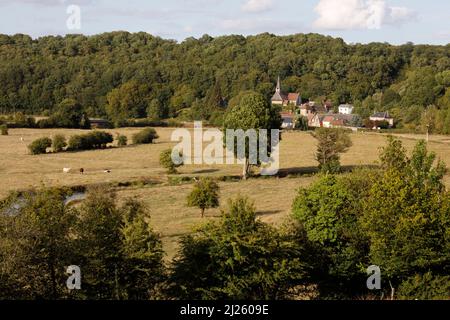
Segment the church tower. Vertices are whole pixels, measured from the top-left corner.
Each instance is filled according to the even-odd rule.
[[[283,104],[286,99],[284,99],[281,89],[281,84],[280,77],[278,76],[276,89],[275,92],[275,93],[271,100],[272,104],[280,105],[284,105]]]
[[[278,76],[277,84],[276,89],[276,93],[280,94],[281,96],[281,87],[280,76]]]

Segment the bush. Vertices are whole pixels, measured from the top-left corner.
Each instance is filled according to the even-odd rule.
[[[68,149],[72,151],[77,151],[97,149],[101,149],[106,148],[107,144],[114,141],[113,137],[110,133],[99,131],[95,131],[84,135],[76,135],[71,137],[68,144]]]
[[[36,126],[36,122],[34,118],[33,117],[25,116],[23,113],[19,112],[14,116],[2,117],[0,120],[0,124],[4,124],[8,123],[8,127],[11,128],[35,128]]]
[[[112,143],[114,141],[113,136],[109,133],[101,131],[94,131],[94,132],[84,135],[87,140],[88,145],[88,149],[105,149],[108,143]]]
[[[449,298],[450,288],[450,276],[446,275],[435,275],[429,272],[422,275],[418,274],[409,278],[400,285],[398,292],[398,298],[403,299],[433,300],[443,300]]]
[[[81,135],[75,135],[70,138],[68,144],[68,150],[74,151],[78,151],[85,150],[87,149],[86,139]]]
[[[47,119],[42,119],[37,122],[36,126],[41,129],[49,128],[53,128],[56,127],[56,126],[53,120],[49,118]]]
[[[45,154],[48,147],[49,149],[52,145],[52,141],[50,138],[46,137],[45,138],[41,138],[36,140],[31,143],[28,147],[32,155]]]
[[[183,126],[185,125],[181,122],[177,120],[173,119],[170,119],[166,121],[168,127],[175,128],[185,127]]]
[[[5,124],[0,126],[1,134],[1,135],[5,136],[8,135],[8,126]]]
[[[182,166],[183,164],[182,160],[183,156],[180,152],[179,155],[180,160],[181,158],[181,163],[179,163],[175,164],[172,159],[172,151],[173,150],[169,149],[164,151],[160,154],[160,165],[164,168],[168,170],[166,171],[170,174],[176,174],[177,172],[176,168]]]
[[[151,144],[156,139],[160,137],[157,134],[155,129],[151,128],[147,128],[134,135],[133,136],[133,143],[136,144]]]
[[[126,136],[124,135],[118,135],[117,139],[118,143],[118,146],[127,146],[128,140]]]
[[[53,136],[53,140],[52,147],[54,152],[60,152],[64,150],[64,149],[67,145],[66,139],[64,135],[58,135],[60,134]]]

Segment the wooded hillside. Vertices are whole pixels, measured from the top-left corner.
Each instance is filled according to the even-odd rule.
[[[61,37],[48,36],[34,40],[27,35],[0,36],[0,113],[22,111],[29,114],[51,114],[65,98],[75,99],[90,116],[106,116],[115,121],[125,118],[149,117],[154,118],[178,117],[187,119],[214,118],[221,114],[230,100],[244,90],[257,90],[269,98],[273,93],[277,76],[281,77],[284,91],[301,93],[302,97],[318,101],[326,97],[335,103],[353,103],[361,116],[366,117],[375,111],[388,111],[407,128],[415,129],[428,124],[435,133],[450,133],[450,46],[433,46],[406,44],[399,47],[381,43],[349,45],[342,40],[315,34],[301,34],[281,37],[268,34],[246,37],[233,35],[214,38],[206,35],[199,39],[190,38],[180,43],[143,33],[112,32],[94,36],[72,35]]]

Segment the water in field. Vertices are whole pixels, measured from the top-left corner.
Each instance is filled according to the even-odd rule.
[[[25,206],[27,202],[25,198],[24,197],[20,197],[8,208],[3,211],[3,214],[7,216],[16,216],[20,213],[21,209]],[[86,197],[86,193],[82,192],[77,192],[69,196],[65,199],[63,204],[68,205],[76,201],[81,201],[85,199]]]

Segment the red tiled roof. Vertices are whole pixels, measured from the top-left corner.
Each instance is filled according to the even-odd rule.
[[[344,126],[344,122],[341,118],[340,120],[334,120],[330,123],[334,126]]]
[[[330,122],[330,123],[335,120],[334,116],[325,116],[322,121],[325,122]]]
[[[297,101],[299,97],[299,94],[297,93],[289,93],[288,96],[288,100],[291,101]]]

